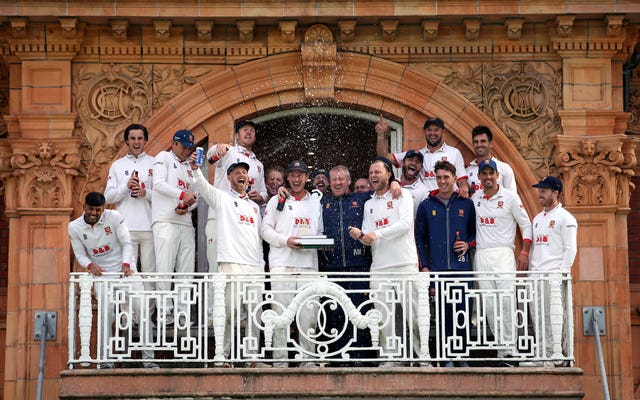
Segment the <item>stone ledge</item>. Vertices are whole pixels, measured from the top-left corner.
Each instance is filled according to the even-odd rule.
[[[83,370],[68,370],[61,373],[60,399],[130,399],[135,398],[162,399],[191,398],[210,399],[223,397],[232,398],[349,398],[380,398],[491,399],[583,399],[582,370],[577,368],[391,368],[387,369],[371,368],[321,368],[317,369],[281,368],[258,369],[238,368],[232,369],[218,368],[148,370],[143,369]]]

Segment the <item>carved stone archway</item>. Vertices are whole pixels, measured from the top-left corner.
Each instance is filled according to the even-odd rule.
[[[309,98],[307,93],[318,93],[305,86],[316,82],[323,85],[323,92],[326,96],[327,80],[314,80],[305,75],[305,56],[300,52],[291,52],[248,62],[207,77],[174,98],[147,121],[146,125],[153,134],[147,146],[147,153],[155,154],[169,146],[173,133],[180,128],[193,130],[197,141],[208,138],[209,142],[231,141],[233,121],[242,117],[262,115],[278,109],[319,104],[383,114],[403,124],[405,149],[425,147],[422,125],[428,116],[438,116],[444,120],[449,131],[447,143],[459,147],[467,156],[472,153],[470,132],[473,127],[480,124],[489,126],[494,133],[494,149],[497,157],[511,164],[514,170],[526,208],[532,211],[537,209],[537,202],[530,187],[536,180],[531,170],[514,145],[493,121],[465,98],[427,74],[412,68],[371,56],[351,53],[337,53],[335,60],[335,78],[332,98]],[[328,69],[325,62],[320,68]]]

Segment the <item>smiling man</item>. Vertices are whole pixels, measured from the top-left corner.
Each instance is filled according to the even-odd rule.
[[[277,208],[279,197],[274,195],[268,202],[260,232],[263,239],[270,244],[269,259],[270,272],[274,273],[271,282],[274,300],[284,309],[291,303],[297,291],[307,284],[308,280],[291,279],[295,274],[307,271],[318,271],[317,249],[303,249],[297,240],[303,235],[320,235],[323,230],[322,213],[319,196],[312,196],[304,187],[309,177],[307,164],[300,160],[295,160],[288,165],[286,178],[289,185],[289,195],[285,200],[281,212]],[[317,308],[312,307],[299,313],[299,327],[301,333],[299,343],[307,353],[302,355],[306,358],[315,353],[315,344],[306,338],[315,328],[317,313]],[[287,336],[288,326],[275,328],[273,344],[277,349],[273,351],[274,358],[282,360],[287,358]],[[301,367],[315,367],[314,362],[302,362]],[[285,368],[289,363],[280,361],[273,365]],[[289,279],[284,280],[276,274],[287,274]]]
[[[144,147],[148,140],[148,132],[145,126],[138,124],[131,124],[124,130],[124,141],[128,150],[125,156],[115,161],[110,168],[104,196],[107,204],[115,204],[116,208],[126,219],[130,234],[134,259],[133,265],[137,265],[138,256],[142,273],[156,272],[155,254],[151,224],[152,220],[152,175],[155,158],[144,153]],[[145,289],[154,290],[156,285],[152,282],[145,282]],[[152,301],[150,314],[156,305]]]
[[[268,196],[265,184],[263,163],[258,159],[252,149],[256,139],[256,126],[254,122],[249,120],[237,120],[234,125],[234,133],[235,145],[223,143],[212,146],[207,152],[208,162],[216,167],[213,185],[225,191],[230,189],[229,181],[226,176],[227,169],[233,164],[243,162],[250,166],[249,173],[249,178],[246,189],[249,199],[260,205],[266,201]],[[208,212],[208,219],[205,230],[207,241],[207,258],[209,266],[209,272],[217,272],[217,231],[215,210],[210,208]]]
[[[402,170],[401,181],[402,187],[408,190],[412,195],[414,202],[414,217],[417,212],[420,203],[428,197],[429,192],[427,187],[423,180],[419,177],[423,168],[423,164],[424,158],[421,152],[413,150],[408,150],[402,162]]]
[[[510,165],[497,159],[493,154],[492,148],[493,142],[493,135],[491,131],[487,126],[480,125],[472,128],[472,137],[473,147],[476,154],[476,159],[472,160],[466,170],[468,182],[471,190],[476,191],[483,188],[478,175],[478,164],[482,161],[490,159],[493,160],[500,171],[497,182],[501,186],[516,192],[517,188],[514,173]]]

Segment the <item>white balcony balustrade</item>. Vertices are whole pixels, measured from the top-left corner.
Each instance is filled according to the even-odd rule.
[[[116,275],[96,277],[83,273],[73,273],[71,277],[69,311],[69,364],[71,368],[106,363],[127,367],[141,362],[141,352],[146,351],[145,361],[154,361],[165,367],[212,367],[227,364],[241,366],[257,362],[293,366],[301,364],[373,366],[383,363],[408,366],[451,365],[493,366],[503,362],[525,365],[573,365],[573,318],[570,274],[555,273],[497,274],[489,276],[473,272],[418,273],[401,277],[379,273],[365,274],[334,274],[310,273],[291,275],[266,274],[254,275],[227,275],[219,273],[187,275],[140,274],[125,279]],[[502,280],[505,284],[499,290],[479,290],[478,280]],[[152,282],[169,281],[171,290],[145,290],[140,281]],[[292,280],[306,282],[300,291],[287,290],[285,283]],[[230,340],[224,344],[225,329]]]

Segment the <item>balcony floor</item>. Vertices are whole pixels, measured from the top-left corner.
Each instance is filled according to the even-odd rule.
[[[261,369],[239,368],[166,368],[153,370],[128,368],[107,370],[85,369],[66,370],[61,373],[60,399],[241,399],[249,398],[272,399],[400,399],[564,399],[583,399],[582,370],[575,368],[495,368],[483,367],[461,368],[398,368],[265,368]]]

